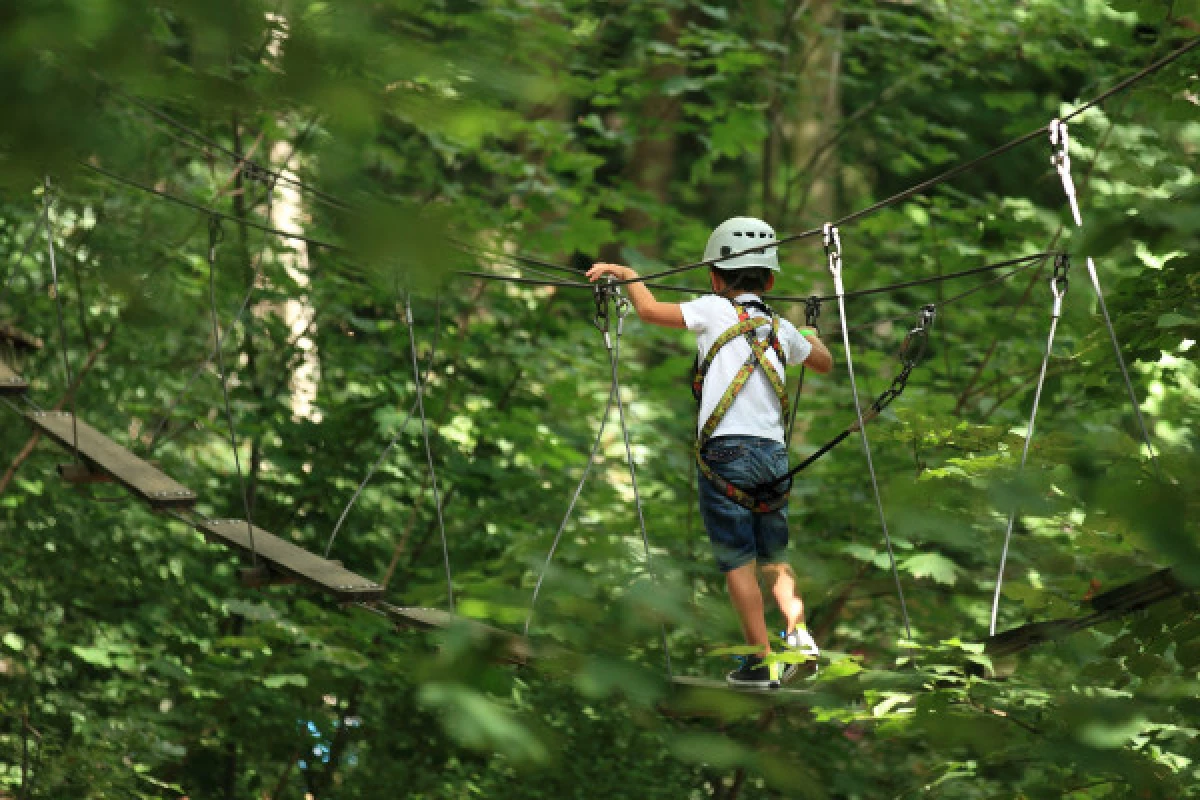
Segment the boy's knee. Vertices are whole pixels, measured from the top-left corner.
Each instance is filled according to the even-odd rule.
[[[781,577],[785,577],[795,578],[795,574],[790,565],[785,562],[778,562],[776,563],[770,563],[760,564],[760,568],[764,576],[771,580],[777,580]]]

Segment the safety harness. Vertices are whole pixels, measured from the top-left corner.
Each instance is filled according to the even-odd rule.
[[[761,367],[780,401],[781,416],[791,406],[785,381],[768,361],[768,347],[776,353],[782,365],[786,366],[787,360],[778,337],[780,317],[765,305],[757,302],[740,303],[730,299],[739,321],[719,336],[703,359],[697,363],[693,379],[693,393],[697,402],[701,401],[705,378],[715,358],[724,347],[740,337],[744,337],[751,349],[750,354],[703,425],[697,438],[695,451],[697,464],[702,474],[723,494],[738,504],[756,513],[767,513],[777,510],[787,503],[789,488],[753,494],[733,484],[718,474],[705,460],[703,450],[756,369]],[[763,310],[768,317],[751,317],[746,305]],[[758,338],[757,329],[770,324],[770,332],[765,340]]]

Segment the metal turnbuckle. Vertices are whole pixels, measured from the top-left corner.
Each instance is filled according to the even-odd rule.
[[[1060,252],[1055,258],[1053,273],[1050,282],[1054,300],[1052,314],[1055,318],[1061,316],[1062,304],[1069,285],[1068,274],[1070,266],[1069,254]]]

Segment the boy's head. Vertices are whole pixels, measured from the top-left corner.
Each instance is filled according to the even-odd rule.
[[[755,245],[775,242],[775,231],[766,223],[753,217],[734,217],[724,222],[713,231],[707,242],[704,255],[704,261],[719,259],[711,267],[712,288],[718,293],[739,292],[762,292],[771,289],[774,283],[774,272],[778,271],[777,246],[762,247],[755,250]]]

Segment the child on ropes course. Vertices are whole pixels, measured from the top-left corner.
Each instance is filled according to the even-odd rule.
[[[816,659],[818,648],[805,626],[803,602],[797,592],[795,574],[787,562],[789,487],[770,484],[789,470],[784,417],[790,407],[784,367],[802,364],[822,374],[832,370],[832,355],[811,329],[798,330],[767,307],[758,295],[773,288],[778,267],[777,246],[754,247],[776,240],[774,229],[756,218],[734,217],[720,224],[708,238],[703,260],[716,260],[709,273],[713,293],[683,304],[658,302],[633,269],[616,264],[596,263],[587,274],[592,282],[608,276],[624,282],[630,299],[643,322],[670,328],[686,328],[697,335],[698,359],[692,389],[700,405],[696,451],[700,510],[718,567],[726,576],[728,591],[748,644],[759,649],[726,677],[731,687],[773,689],[796,674],[797,665],[768,661],[771,652],[758,578],[760,569],[787,623],[782,635],[783,647]]]

